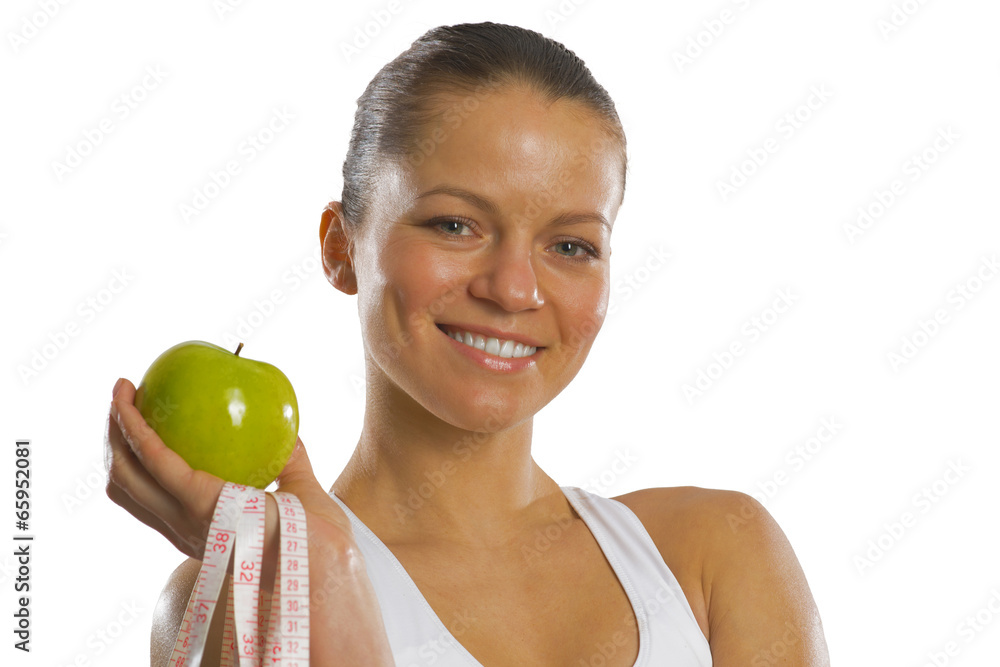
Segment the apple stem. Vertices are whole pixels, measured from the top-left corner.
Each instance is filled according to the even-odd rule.
[[[234,354],[237,356],[238,356],[244,344],[241,342],[240,342]]]

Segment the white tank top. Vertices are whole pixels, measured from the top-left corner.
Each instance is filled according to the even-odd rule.
[[[625,590],[638,623],[639,651],[634,667],[669,665],[673,667],[711,667],[712,660],[708,643],[677,580],[665,563],[651,538],[635,514],[624,504],[573,486],[560,487],[592,533]],[[332,491],[331,495],[350,519],[382,612],[383,619],[397,667],[484,667],[456,639],[467,626],[463,618],[440,619],[395,556]],[[600,651],[609,654],[617,647],[609,640],[592,645],[593,664],[604,664]]]

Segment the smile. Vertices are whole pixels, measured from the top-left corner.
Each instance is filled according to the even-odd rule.
[[[538,348],[511,340],[503,340],[493,337],[489,337],[460,330],[448,331],[438,324],[437,327],[454,340],[467,346],[484,352],[489,355],[504,358],[519,358],[528,357],[534,354]]]
[[[522,342],[501,339],[459,330],[449,325],[437,324],[437,328],[449,339],[447,345],[460,355],[480,367],[494,373],[507,374],[516,373],[536,367],[538,359],[545,348],[540,346],[527,346]],[[510,354],[504,358],[501,353]],[[468,345],[466,339],[471,339]]]

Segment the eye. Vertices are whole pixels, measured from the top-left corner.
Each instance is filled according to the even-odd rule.
[[[443,218],[431,220],[428,225],[440,230],[446,235],[457,236],[466,236],[466,234],[461,234],[459,229],[463,227],[471,230],[471,221],[460,218]],[[454,233],[447,229],[455,230],[457,226],[459,233]]]
[[[474,235],[476,223],[470,219],[461,217],[450,216],[446,217],[435,217],[428,221],[425,225],[440,231],[443,235],[455,237],[465,237]],[[570,253],[558,252],[555,253],[573,261],[585,262],[600,258],[601,254],[593,245],[581,239],[572,239],[570,240],[560,240],[554,243],[552,247],[561,248],[570,247]],[[462,228],[468,229],[470,233],[466,234],[461,233]],[[574,250],[581,250],[584,252],[574,252]]]
[[[569,246],[583,251],[582,253],[572,254],[565,254],[564,256],[574,259],[584,260],[585,261],[591,257],[595,258],[599,257],[599,254],[593,246],[585,242],[567,241],[560,241],[555,244],[556,247],[564,247]],[[560,254],[564,253],[556,253]]]

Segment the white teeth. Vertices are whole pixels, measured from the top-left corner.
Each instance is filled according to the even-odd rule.
[[[499,356],[500,344],[499,339],[490,337],[486,341],[485,352],[495,356]]]
[[[504,358],[519,358],[532,355],[537,351],[537,347],[528,346],[521,343],[509,340],[502,341],[494,337],[487,338],[481,335],[474,335],[468,332],[456,332],[447,334],[457,341],[485,352],[492,355]]]

